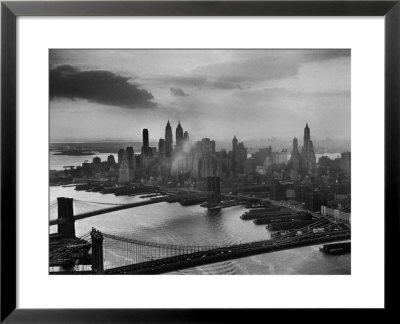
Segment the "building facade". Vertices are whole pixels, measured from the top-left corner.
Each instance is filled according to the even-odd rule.
[[[165,156],[167,157],[171,157],[173,152],[173,140],[172,129],[169,121],[168,120],[165,131]]]
[[[305,129],[304,127],[303,145],[301,155],[301,162],[303,171],[307,173],[312,173],[315,168],[316,164],[316,158],[314,149],[310,134],[310,129],[307,122]]]

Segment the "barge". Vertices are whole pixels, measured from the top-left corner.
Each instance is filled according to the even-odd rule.
[[[320,251],[326,254],[336,255],[341,254],[350,253],[351,251],[351,242],[343,242],[341,243],[326,244],[324,245],[320,248]]]

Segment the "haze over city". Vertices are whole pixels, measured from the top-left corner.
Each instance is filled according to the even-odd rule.
[[[49,220],[49,274],[123,275],[144,274],[351,274],[351,227],[350,50],[156,50],[77,50],[50,50],[50,110],[49,183],[50,187]]]
[[[151,142],[164,137],[165,124],[169,119],[173,128],[181,121],[193,140],[209,137],[218,141],[232,140],[233,134],[243,141],[254,141],[275,137],[290,141],[294,136],[301,138],[305,122],[312,124],[312,135],[314,139],[350,139],[350,50],[50,50],[50,141],[69,141],[140,140],[143,127],[149,129]]]

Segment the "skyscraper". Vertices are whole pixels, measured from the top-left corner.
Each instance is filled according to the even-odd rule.
[[[145,156],[149,155],[150,150],[149,149],[149,136],[148,129],[143,129],[142,135],[143,139],[142,152],[142,154],[147,155]]]
[[[237,150],[238,141],[235,135],[232,141],[232,148],[233,152],[236,152]]]
[[[126,150],[126,156],[128,164],[129,174],[129,180],[133,180],[135,175],[136,165],[136,160],[134,155],[134,151],[132,147],[127,147]]]
[[[303,138],[304,142],[305,143],[309,141],[310,141],[310,129],[308,125],[308,123],[306,123],[306,127],[304,129],[304,134]]]
[[[351,172],[351,152],[347,152],[349,151],[341,153],[340,165],[340,169],[344,171],[347,176],[350,176]]]
[[[203,155],[206,154],[211,154],[215,153],[215,141],[213,141],[208,138],[203,138],[201,141],[201,151]]]
[[[165,154],[165,140],[163,139],[159,139],[158,148],[159,154],[160,156],[164,156]]]
[[[243,142],[239,142],[237,146],[235,158],[236,158],[236,172],[243,173],[244,171],[244,164],[247,158],[247,147],[246,149]]]
[[[169,121],[168,120],[165,131],[165,154],[168,158],[169,157],[172,155],[173,149],[173,138],[171,126]]]
[[[184,144],[187,144],[189,141],[189,135],[188,131],[185,131],[184,134]]]
[[[183,133],[183,129],[179,121],[178,125],[176,129],[176,147],[179,152],[182,149],[183,145],[183,137],[184,137]]]
[[[237,151],[238,141],[236,137],[235,135],[232,141],[232,170],[234,175],[236,174],[237,168]]]
[[[120,149],[118,152],[118,165],[121,165],[123,158],[125,154],[125,150],[124,149]]]
[[[129,164],[127,155],[125,151],[123,151],[123,153],[121,157],[121,161],[119,161],[119,182],[122,183],[129,183],[130,179],[129,170]],[[121,150],[120,151],[122,154]]]
[[[107,163],[110,167],[110,165],[113,166],[115,164],[115,160],[114,155],[109,155],[107,158]]]
[[[314,170],[316,163],[316,158],[313,146],[313,143],[310,138],[310,128],[308,127],[308,123],[307,123],[305,128],[304,129],[304,138],[303,136],[304,141],[302,150],[301,154],[302,162],[302,167],[303,171],[307,172],[311,172]]]
[[[300,154],[298,148],[298,142],[297,138],[294,138],[293,141],[293,146],[290,161],[292,167],[295,171],[299,171],[300,165]]]

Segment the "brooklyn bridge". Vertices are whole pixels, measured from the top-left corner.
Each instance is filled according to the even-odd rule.
[[[73,199],[60,197],[49,206],[58,209],[58,218],[50,221],[50,225],[57,225],[59,233],[50,235],[50,243],[49,264],[51,269],[59,268],[63,270],[51,270],[50,274],[160,274],[230,260],[256,255],[314,245],[347,240],[351,238],[350,229],[339,229],[333,225],[331,220],[318,214],[318,218],[313,223],[270,239],[229,245],[177,245],[137,240],[123,236],[119,233],[109,233],[92,228],[91,231],[80,237],[75,237],[75,221],[85,218],[113,212],[119,210],[167,201],[173,201],[179,197],[193,197],[208,195],[211,200],[215,199],[215,192],[183,193],[126,204],[108,204],[97,210],[75,215],[73,213]],[[243,202],[251,198],[230,192],[224,196]],[[213,208],[223,208],[223,203],[219,205],[214,203]],[[76,200],[75,203],[91,203],[83,201]]]

